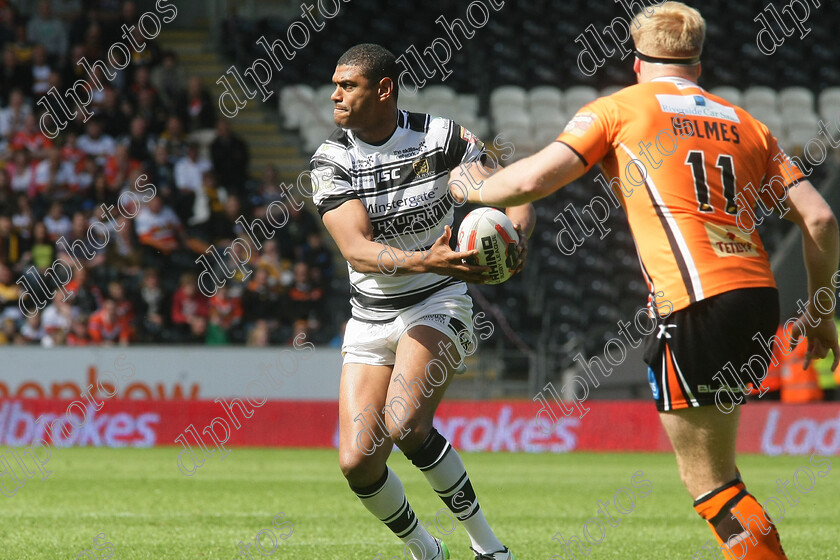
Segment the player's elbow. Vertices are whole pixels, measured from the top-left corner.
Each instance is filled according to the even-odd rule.
[[[376,263],[371,262],[367,259],[361,257],[357,255],[344,255],[351,268],[358,273],[367,274],[377,273],[381,272],[381,266],[378,267]],[[380,261],[383,261],[380,256]],[[390,264],[390,261],[386,262]]]
[[[817,236],[825,238],[830,237],[837,238],[839,229],[836,217],[829,206],[824,203],[811,209],[804,218],[805,223],[807,228]]]

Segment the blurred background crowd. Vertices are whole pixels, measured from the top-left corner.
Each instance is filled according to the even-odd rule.
[[[37,102],[53,87],[60,93],[87,74],[76,62],[85,56],[90,62],[105,59],[123,24],[135,25],[139,15],[135,2],[115,0],[46,0],[16,3],[0,0],[0,293],[0,344],[78,345],[153,342],[262,345],[286,343],[301,332],[317,343],[326,343],[335,336],[335,329],[320,328],[325,319],[324,301],[333,273],[333,254],[323,245],[317,220],[308,210],[292,211],[288,223],[253,251],[246,278],[240,271],[210,298],[197,290],[198,257],[212,244],[221,252],[236,238],[248,239],[237,219],[265,218],[265,206],[283,196],[276,170],[268,165],[260,181],[249,177],[249,146],[218,113],[216,102],[198,77],[188,77],[175,52],[163,51],[150,40],[141,52],[132,51],[132,62],[100,91],[92,88],[91,119],[77,118],[53,141],[38,128],[44,105]],[[112,208],[113,223],[105,218],[102,205],[115,206],[121,193],[136,190],[136,184],[154,184],[155,196],[140,208],[128,208],[128,217]],[[74,258],[83,265],[64,288],[74,294],[64,301],[53,280],[42,275],[57,259],[72,265]],[[18,307],[21,295],[47,304],[35,317],[27,318]],[[109,229],[110,242],[99,250],[102,234],[89,235],[90,224],[102,221]]]

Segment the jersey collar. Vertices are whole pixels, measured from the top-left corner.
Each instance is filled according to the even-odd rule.
[[[659,76],[661,77],[654,78],[649,81],[654,82],[668,82],[672,83],[681,89],[692,87],[700,89],[704,91],[703,88],[696,83],[686,78],[681,77],[677,76]]]

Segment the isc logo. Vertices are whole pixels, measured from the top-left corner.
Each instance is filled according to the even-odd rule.
[[[396,180],[400,178],[400,169],[393,169],[391,170],[384,170],[379,172],[376,177],[377,181],[385,181]]]

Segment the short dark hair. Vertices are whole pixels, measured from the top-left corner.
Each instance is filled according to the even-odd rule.
[[[376,83],[387,77],[393,81],[394,100],[398,99],[398,67],[395,55],[390,51],[380,45],[371,43],[361,43],[350,48],[337,60],[337,65],[355,66],[361,69],[363,74],[367,79]]]

